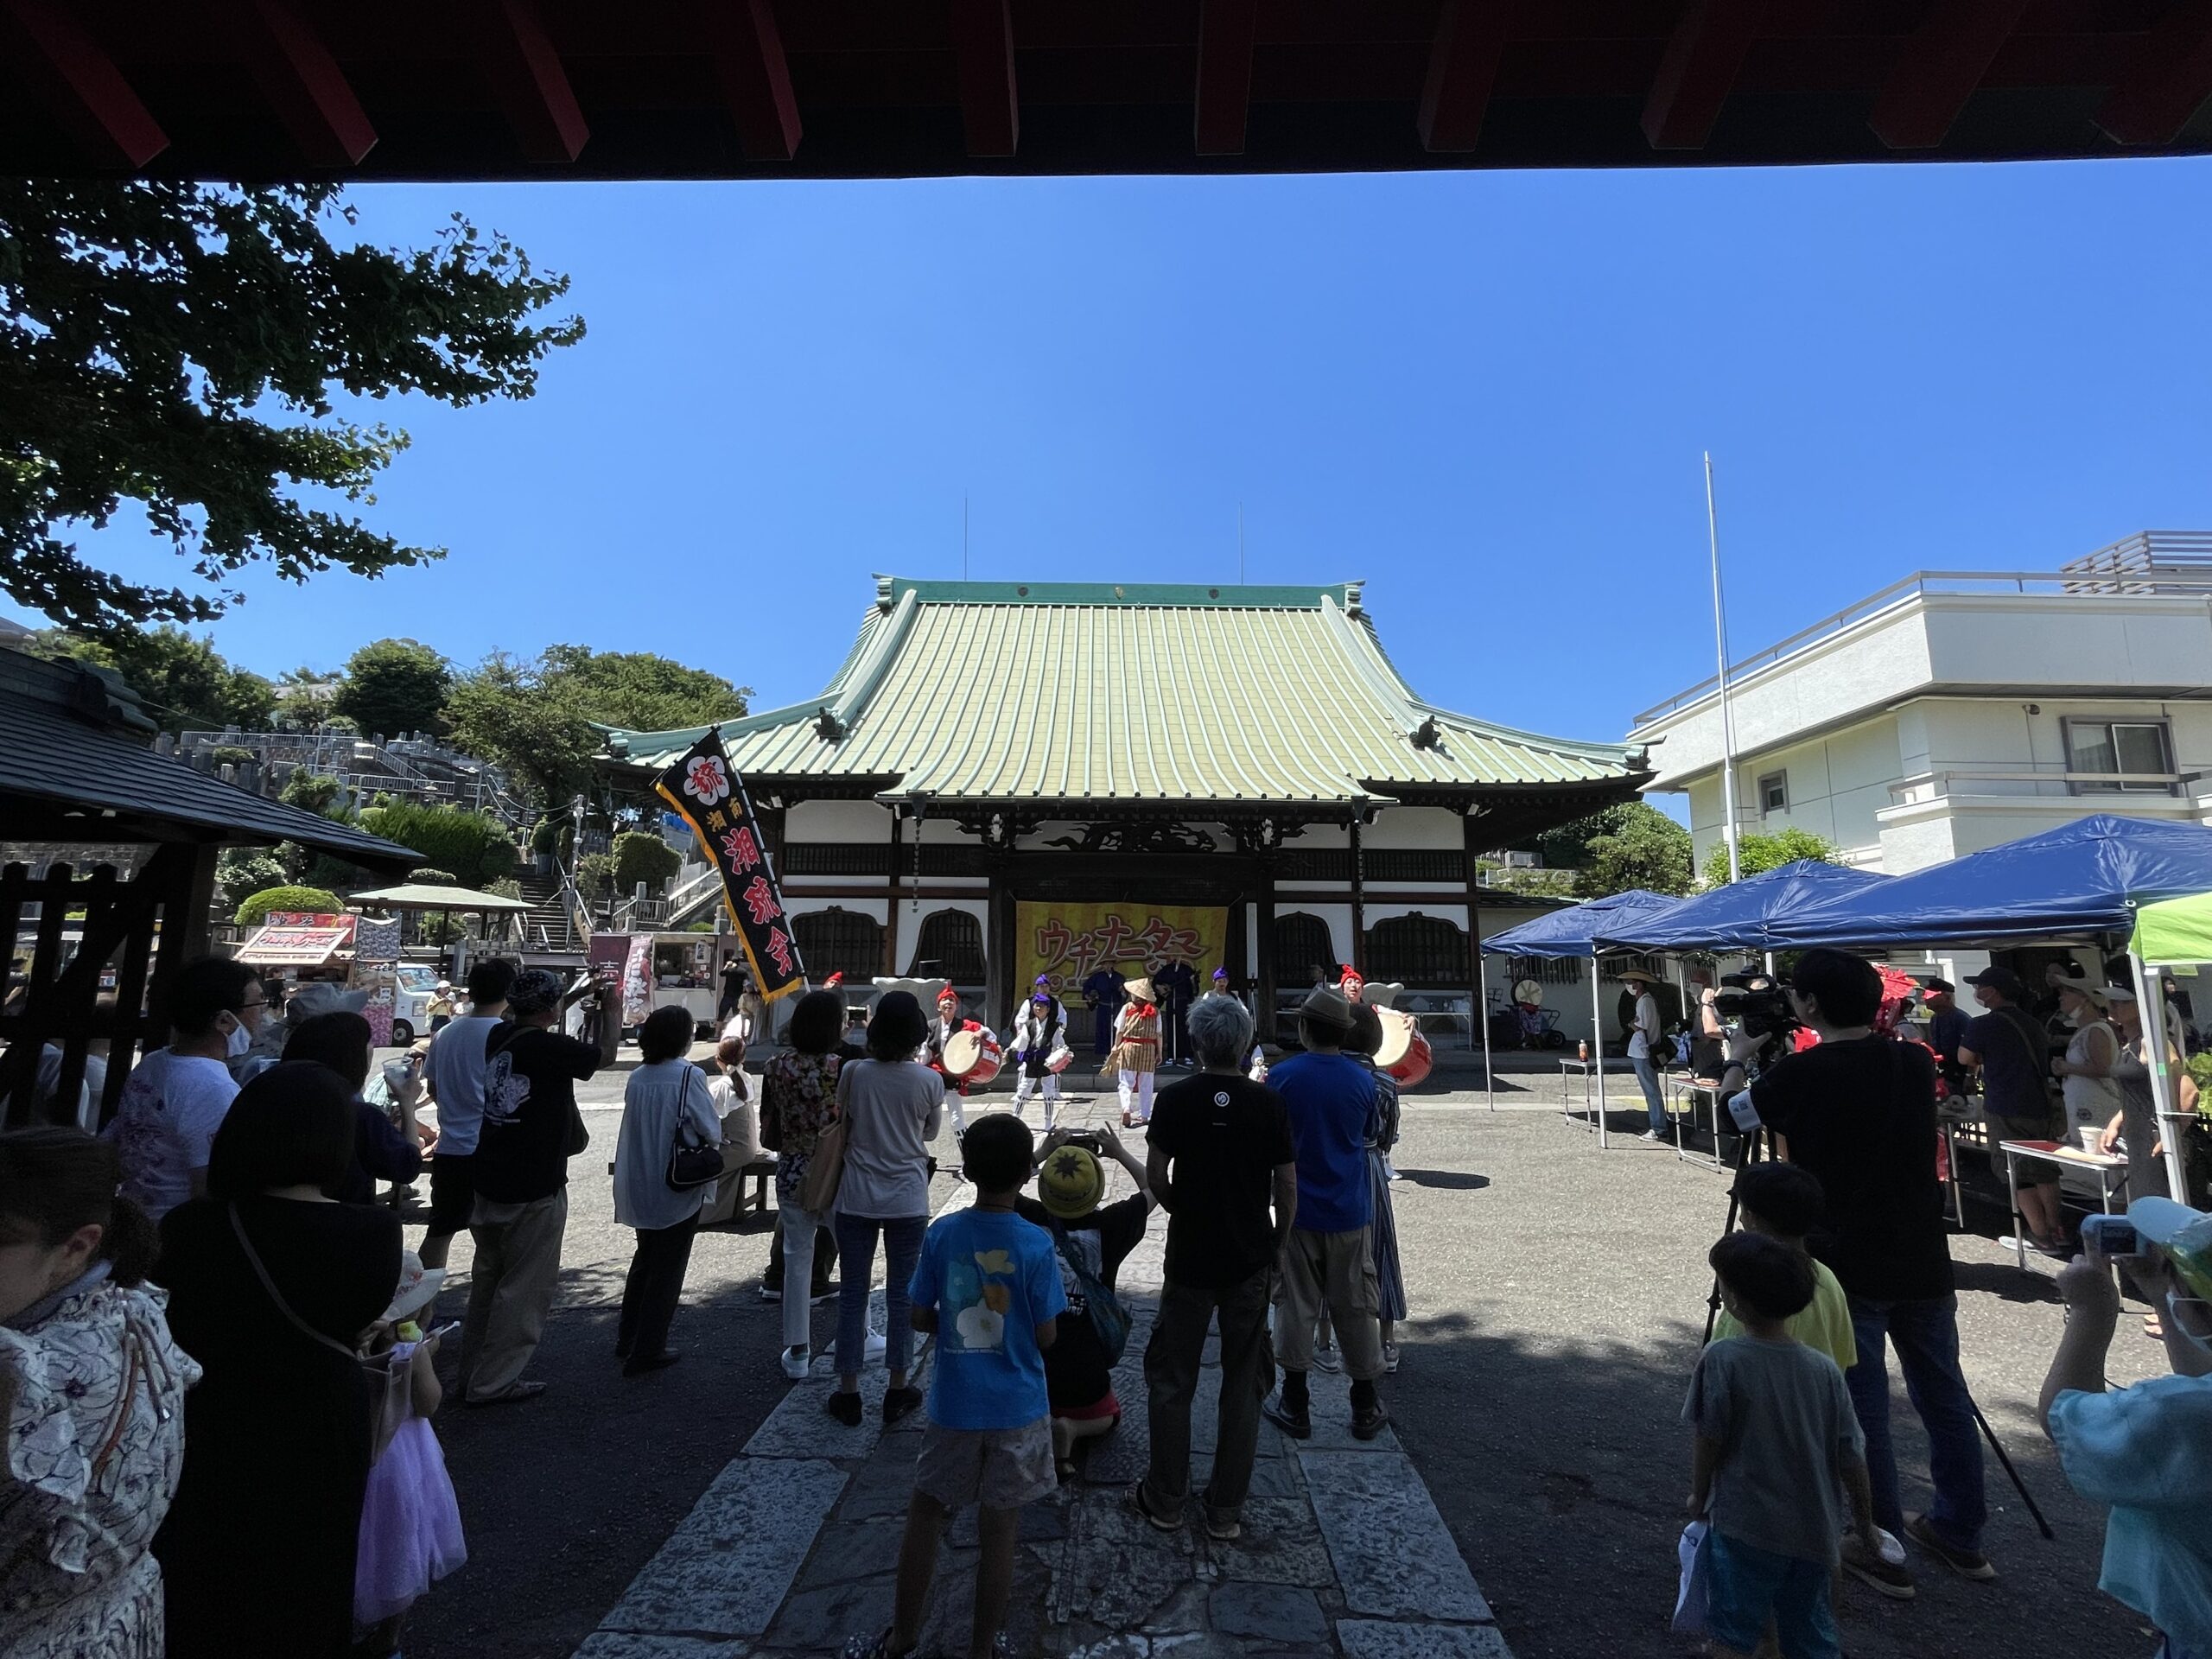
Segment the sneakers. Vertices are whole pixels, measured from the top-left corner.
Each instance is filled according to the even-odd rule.
[[[804,1380],[809,1374],[811,1363],[810,1350],[805,1346],[793,1346],[784,1350],[780,1357],[780,1364],[784,1376],[793,1381]]]
[[[1314,1370],[1331,1375],[1341,1374],[1343,1368],[1342,1359],[1333,1344],[1319,1344],[1313,1351],[1311,1368]]]
[[[772,1288],[764,1284],[760,1287],[758,1294],[760,1301],[769,1303],[780,1303],[783,1299],[782,1291],[779,1288]]]
[[[1161,1532],[1171,1533],[1179,1531],[1185,1523],[1181,1514],[1166,1515],[1154,1511],[1147,1497],[1144,1481],[1141,1479],[1132,1486],[1130,1497],[1132,1504],[1150,1526]]]
[[[882,1420],[887,1426],[897,1422],[923,1405],[924,1396],[919,1389],[910,1387],[887,1389],[881,1406]]]
[[[1382,1345],[1386,1374],[1395,1374],[1399,1369],[1400,1355],[1398,1344],[1394,1340]]]
[[[1374,1440],[1389,1422],[1389,1414],[1378,1399],[1363,1408],[1355,1408],[1351,1425],[1351,1431],[1355,1439],[1363,1441]]]
[[[1666,1137],[1656,1130],[1648,1129],[1636,1138],[1643,1142],[1656,1144],[1666,1144]]]
[[[836,1287],[833,1285],[813,1292],[810,1295],[810,1302],[811,1306],[822,1306],[837,1298],[840,1293]]]
[[[1842,1569],[1885,1598],[1900,1600],[1913,1599],[1917,1593],[1910,1571],[1904,1565],[1889,1563],[1874,1549],[1855,1536],[1847,1536],[1843,1541],[1840,1560]]]
[[[1904,1527],[1905,1535],[1963,1579],[1978,1581],[1989,1581],[1998,1578],[1996,1570],[1985,1555],[1978,1552],[1956,1547],[1942,1538],[1924,1513],[1907,1516]]]
[[[1294,1409],[1285,1407],[1277,1395],[1262,1402],[1262,1414],[1282,1432],[1301,1441],[1311,1437],[1312,1428],[1309,1408],[1302,1406]]]
[[[829,1395],[824,1403],[824,1411],[845,1427],[859,1427],[862,1417],[862,1402],[859,1394],[835,1391]]]

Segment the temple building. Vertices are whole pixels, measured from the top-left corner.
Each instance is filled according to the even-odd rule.
[[[762,817],[810,976],[944,975],[1000,1014],[1041,973],[1078,1001],[1084,980],[1101,970],[1187,961],[1201,983],[1217,965],[1263,1009],[1285,1006],[1341,963],[1406,990],[1448,1024],[1471,1033],[1478,938],[1494,900],[1525,917],[1523,902],[1479,887],[1477,856],[1634,796],[1649,772],[1637,749],[1533,735],[1425,702],[1387,655],[1359,586],[1179,586],[925,582],[885,576],[844,662],[819,696],[722,724],[723,738]],[[608,733],[603,766],[634,783],[670,763],[702,734],[695,730]]]

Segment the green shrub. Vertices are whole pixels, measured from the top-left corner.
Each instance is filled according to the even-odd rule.
[[[519,880],[512,877],[504,877],[486,882],[482,890],[494,895],[518,900],[523,897]]]
[[[372,807],[360,814],[364,829],[415,851],[428,866],[451,873],[459,884],[467,886],[513,874],[513,848],[504,825],[485,815],[452,807],[403,803]]]
[[[257,758],[253,750],[240,746],[222,745],[213,747],[209,752],[211,760],[217,767],[223,765],[241,766],[251,763]]]
[[[424,866],[410,869],[406,879],[411,883],[443,886],[461,886],[454,872],[429,866]]]
[[[225,902],[235,908],[252,894],[282,885],[287,874],[283,861],[273,850],[259,848],[237,848],[224,851],[218,859],[217,881]]]
[[[239,904],[234,918],[239,926],[258,926],[270,912],[290,912],[334,913],[342,910],[338,896],[324,889],[302,886],[277,886],[252,893]]]
[[[651,892],[680,870],[683,858],[657,834],[633,830],[618,836],[613,842],[614,877],[619,893],[627,895],[639,882],[645,882]]]
[[[615,860],[611,854],[593,853],[583,855],[577,862],[575,880],[579,891],[588,896],[601,896],[606,893],[615,875]]]

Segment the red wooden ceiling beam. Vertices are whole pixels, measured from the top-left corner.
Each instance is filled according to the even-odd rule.
[[[72,140],[100,164],[137,169],[166,149],[170,141],[106,53],[64,7],[47,0],[5,0],[0,6],[0,41],[6,41],[26,78],[34,84]]]
[[[2212,92],[2212,0],[2181,0],[2154,29],[2133,68],[2113,86],[2092,118],[2115,143],[2128,146],[2161,146],[2172,143]]]
[[[1249,103],[1257,0],[1202,0],[1197,72],[1194,128],[1196,152],[1201,155],[1239,155],[1244,151]]]
[[[589,137],[589,130],[559,55],[544,29],[537,0],[477,0],[487,68],[496,92],[524,157],[534,162],[559,164],[575,162]]]
[[[1019,129],[1019,107],[1009,0],[950,0],[949,25],[957,61],[967,151],[971,156],[1009,156],[1016,153]]]
[[[1428,55],[1425,83],[1418,115],[1418,128],[1424,148],[1432,152],[1461,152],[1477,149],[1506,40],[1520,10],[1519,0],[1445,0]]]
[[[1649,143],[1658,149],[1696,149],[1704,146],[1741,68],[1752,39],[1757,7],[1753,0],[1689,0],[1667,46],[1647,98],[1642,124]]]
[[[1904,44],[1880,90],[1869,118],[1869,126],[1885,145],[1896,150],[1938,148],[2028,8],[2031,0],[1936,0],[1921,27]]]
[[[795,155],[804,132],[772,0],[703,0],[696,12],[710,43],[721,93],[735,124],[744,154],[753,160],[789,160]]]
[[[339,168],[359,163],[376,144],[378,137],[353,90],[327,46],[289,0],[219,0],[215,9],[260,89],[304,159],[316,168]]]

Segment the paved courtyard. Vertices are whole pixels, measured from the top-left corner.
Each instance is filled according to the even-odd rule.
[[[1246,1538],[1229,1546],[1144,1528],[1124,1502],[1144,1452],[1144,1393],[1139,1370],[1166,1224],[1161,1218],[1122,1273],[1138,1320],[1116,1386],[1128,1415],[1074,1484],[1026,1516],[1013,1626],[1025,1652],[1103,1659],[1154,1655],[1548,1656],[1689,1652],[1665,1627],[1688,1453],[1676,1417],[1703,1315],[1703,1256],[1726,1209],[1722,1179],[1620,1139],[1606,1152],[1548,1109],[1555,1084],[1522,1077],[1492,1114],[1476,1098],[1421,1096],[1408,1104],[1395,1198],[1414,1316],[1400,1374],[1383,1383],[1395,1430],[1364,1447],[1345,1433],[1343,1382],[1316,1376],[1316,1437],[1298,1446],[1265,1425]],[[515,1409],[447,1412],[439,1421],[470,1533],[471,1564],[421,1605],[410,1655],[681,1659],[810,1653],[884,1622],[918,1424],[843,1430],[818,1410],[827,1377],[790,1385],[775,1368],[779,1311],[756,1298],[769,1235],[758,1221],[701,1236],[674,1340],[688,1358],[669,1372],[626,1383],[611,1358],[611,1326],[631,1236],[611,1223],[605,1173],[620,1082],[587,1084],[594,1146],[572,1166],[572,1211],[562,1295],[540,1356],[546,1396]],[[2139,1622],[2094,1592],[2101,1516],[2068,1494],[2032,1419],[2033,1398],[2060,1321],[2043,1264],[2023,1274],[1988,1237],[1957,1240],[1967,1364],[1979,1399],[2058,1535],[2044,1542],[1992,1463],[1993,1586],[1922,1574],[1918,1600],[1891,1605],[1853,1586],[1839,1610],[1851,1654],[1939,1659],[2146,1649]],[[941,1566],[930,1640],[960,1649],[973,1519],[957,1526]],[[2112,1361],[2114,1382],[2148,1375],[2158,1355],[2126,1325]],[[1908,1505],[1924,1487],[1924,1448],[1899,1398]],[[465,1294],[467,1241],[456,1246],[449,1309]],[[933,1202],[964,1203],[967,1189],[940,1177]],[[816,1312],[817,1347],[830,1340],[834,1306]],[[1201,1459],[1211,1427],[1211,1402],[1194,1427]]]

